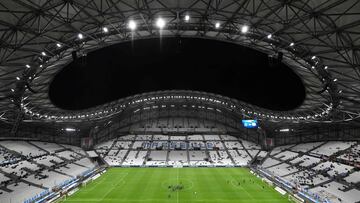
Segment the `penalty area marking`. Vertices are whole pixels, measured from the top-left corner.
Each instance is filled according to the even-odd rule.
[[[109,192],[104,193],[106,194],[102,196],[101,200],[102,200],[111,192],[116,188],[115,186],[117,186],[121,183],[125,183],[126,182],[122,180],[129,174],[127,173],[121,173],[126,175],[121,176],[121,177],[117,184],[111,186],[113,186],[115,187],[113,187],[109,190],[107,191]]]
[[[85,193],[92,192],[96,187],[97,186],[101,184],[113,186],[118,185],[121,183],[125,183],[125,181],[121,181],[128,175],[128,173],[117,173],[118,179],[113,180],[113,176],[107,176],[100,180],[94,183],[93,181],[89,182],[83,189],[85,190],[83,192]],[[117,181],[118,180],[120,181]],[[90,186],[87,186],[88,185]]]

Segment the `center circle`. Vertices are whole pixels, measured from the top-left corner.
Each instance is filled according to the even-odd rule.
[[[161,183],[161,187],[167,190],[170,190],[169,186],[170,187],[178,185],[182,185],[183,187],[184,188],[180,191],[187,191],[193,188],[193,182],[191,180],[184,178],[171,178],[166,180]]]

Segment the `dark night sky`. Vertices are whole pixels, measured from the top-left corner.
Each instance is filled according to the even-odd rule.
[[[291,110],[302,103],[305,95],[303,84],[298,76],[283,64],[273,67],[269,66],[267,55],[238,45],[213,40],[184,38],[163,38],[160,46],[160,38],[140,40],[117,44],[87,54],[87,63],[82,66],[80,62],[73,62],[63,69],[55,78],[50,87],[50,98],[54,104],[63,109],[76,110],[84,109],[109,102],[120,98],[140,93],[159,90],[170,90],[174,89],[195,90],[220,94],[266,108],[274,110]]]

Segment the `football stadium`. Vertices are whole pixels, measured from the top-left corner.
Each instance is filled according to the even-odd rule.
[[[317,203],[360,203],[360,1],[356,0],[0,0],[0,203],[78,203],[89,202],[110,203]]]

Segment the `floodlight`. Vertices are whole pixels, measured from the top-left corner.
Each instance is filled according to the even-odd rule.
[[[162,18],[158,18],[158,20],[156,22],[156,26],[160,28],[161,29],[165,26],[165,22]]]
[[[215,25],[216,30],[217,29],[220,28],[220,23],[218,21]]]
[[[283,129],[278,130],[281,132],[289,132],[291,130],[287,128]]]
[[[128,28],[131,30],[135,30],[137,26],[136,22],[132,20],[130,20],[128,24]]]
[[[70,132],[75,132],[77,130],[73,128],[65,128],[65,131]]]
[[[188,15],[186,15],[184,19],[186,20],[184,21],[189,21],[190,20],[190,16]]]
[[[242,25],[241,32],[243,33],[247,33],[249,29],[249,26],[245,25],[243,27]]]

